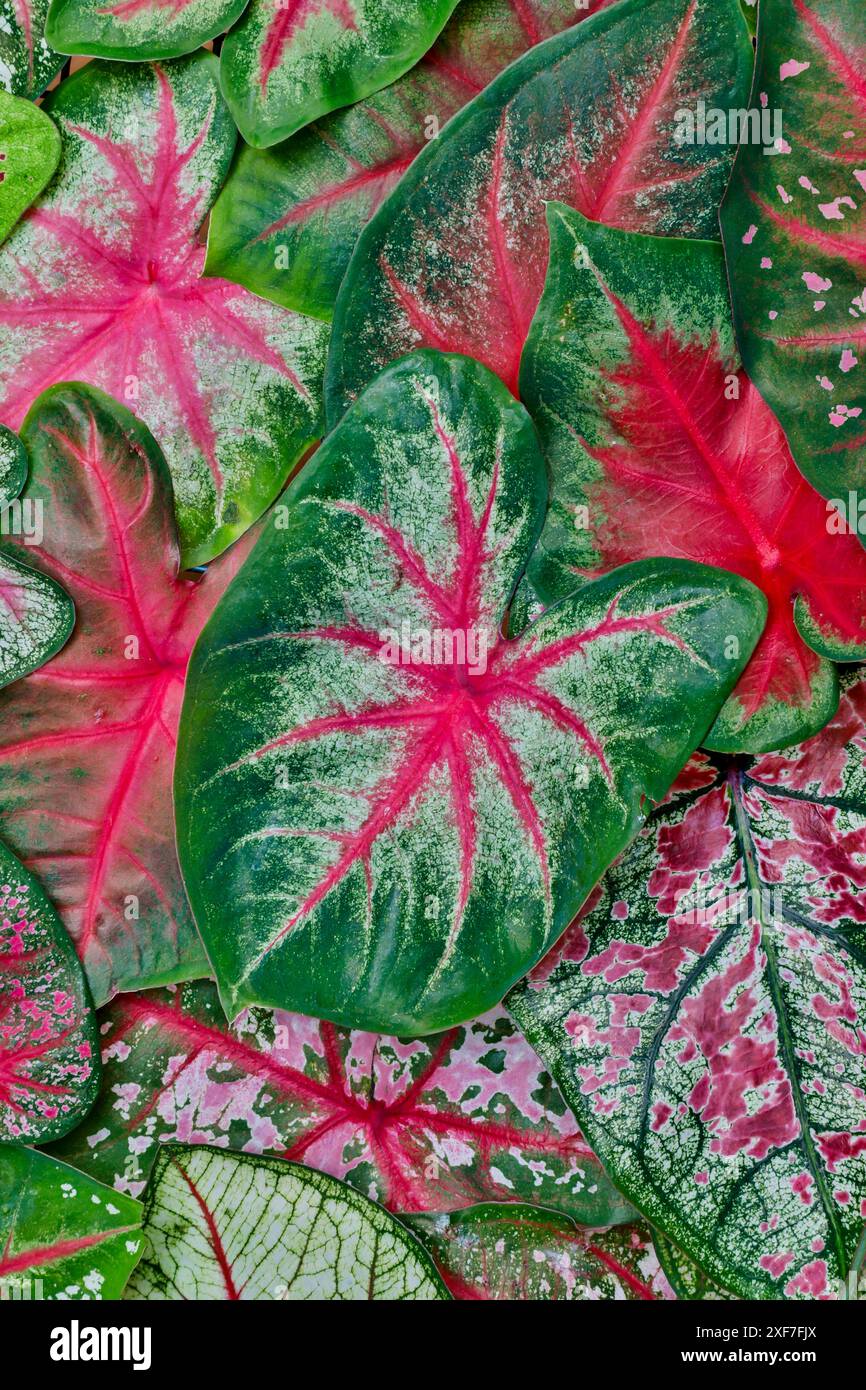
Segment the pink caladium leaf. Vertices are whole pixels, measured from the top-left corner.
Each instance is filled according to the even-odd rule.
[[[437,1301],[450,1297],[427,1250],[410,1230],[382,1208],[342,1182],[302,1165],[194,1145],[169,1145],[161,1150],[146,1195],[143,1225],[148,1247],[125,1292],[128,1300],[291,1301]]]
[[[530,1205],[485,1204],[452,1213],[414,1215],[407,1222],[429,1249],[448,1289],[456,1299],[483,1301],[651,1301],[671,1299],[674,1295],[662,1270],[648,1229],[639,1225],[594,1231],[581,1227],[561,1213]]]
[[[326,330],[322,324],[268,304],[236,286],[199,276],[205,255],[197,234],[230,163],[237,133],[218,89],[216,59],[205,52],[161,66],[89,63],[52,94],[48,108],[62,135],[63,152],[59,175],[0,250],[0,417],[16,429],[36,394],[60,380],[83,379],[131,405],[151,427],[165,453],[171,470],[185,565],[204,564],[228,546],[265,510],[320,429],[320,386]]]
[[[33,878],[5,847],[0,844],[0,1142],[35,1143],[55,1139],[73,1129],[95,1103],[100,1081],[99,1041],[92,1003],[75,949],[55,911]]]
[[[36,99],[60,70],[65,60],[63,56],[50,48],[44,37],[44,32],[49,0],[0,0],[0,87],[14,95]]]
[[[345,1030],[305,1016],[249,1010],[228,1026],[212,983],[198,982],[171,990],[121,996],[101,1016],[104,1080],[100,1097],[88,1120],[53,1149],[56,1154],[120,1190],[140,1196],[162,1142],[198,1142],[295,1159],[341,1179],[394,1211],[443,1211],[484,1201],[536,1200],[596,1227],[631,1220],[635,1213],[610,1184],[540,1062],[503,1010],[442,1035],[412,1042]]]
[[[746,367],[762,394],[780,418],[800,470],[830,502],[827,510],[866,543],[866,234],[866,10],[859,0],[762,0],[754,100],[764,108],[776,151],[769,159],[761,145],[743,144],[721,215],[738,335]]]
[[[419,345],[461,352],[485,363],[516,391],[521,350],[543,286],[548,253],[544,209],[546,200],[559,199],[602,221],[645,232],[714,237],[718,203],[728,178],[733,148],[677,142],[676,114],[702,100],[725,109],[744,105],[753,53],[737,0],[623,0],[525,54],[454,118],[418,158],[362,234],[345,277],[336,306],[326,388],[329,421],[332,425],[383,365]],[[590,98],[596,115],[592,121],[577,118]]]
[[[117,59],[164,59],[188,54],[207,41],[221,34],[239,18],[248,0],[52,0],[46,26],[46,38],[59,52]]]
[[[457,4],[457,0],[252,0],[225,40],[221,52],[221,84],[243,138],[252,146],[268,146],[287,138],[318,117],[363,98],[394,81],[414,65],[436,39]]]
[[[266,151],[242,145],[211,216],[205,271],[237,282],[274,302],[330,321],[339,287],[361,230],[430,139],[435,139],[448,120],[526,50],[605,7],[613,0],[588,0],[583,9],[570,0],[462,0],[438,41],[418,64],[397,81],[363,101],[322,118],[292,138]]]
[[[0,693],[0,833],[47,888],[77,946],[98,1003],[122,988],[144,987],[207,972],[207,964],[186,903],[172,833],[171,768],[187,660],[193,643],[217,600],[244,557],[250,541],[244,541],[203,576],[181,574],[168,470],[151,434],[124,407],[90,387],[71,385],[53,388],[37,400],[21,431],[31,459],[31,476],[23,497],[45,518],[40,546],[19,545],[49,577],[65,584],[75,601],[79,620],[70,642],[44,668]]]
[[[502,625],[510,597],[532,551],[547,506],[547,478],[529,416],[488,369],[468,358],[420,351],[391,366],[370,386],[287,491],[286,526],[268,528],[208,625],[191,663],[179,738],[175,785],[179,853],[190,900],[230,1018],[249,1003],[286,1008],[370,1031],[416,1035],[440,1031],[485,1013],[562,932],[599,876],[637,830],[645,799],[659,799],[704,733],[741,670],[763,624],[767,604],[754,586],[732,575],[676,561],[651,561],[603,578],[549,611],[515,641],[503,640]]]
[[[83,1301],[120,1299],[129,1275],[143,1251],[141,1204],[32,1148],[0,1144],[0,1299]]]
[[[797,742],[820,730],[837,709],[839,686],[832,658],[843,662],[866,655],[866,553],[855,536],[828,529],[825,502],[797,470],[778,421],[741,368],[734,342],[722,251],[719,244],[644,236],[599,226],[560,204],[549,207],[551,262],[545,292],[529,337],[521,369],[521,395],[537,423],[553,477],[552,502],[540,543],[529,567],[529,588],[546,604],[572,591],[582,577],[658,553],[684,556],[738,572],[763,590],[770,615],[761,641],[704,745],[718,750],[759,752]]]
[[[850,676],[837,715],[822,733],[792,749],[752,759],[696,756],[667,800],[605,880],[583,915],[540,969],[510,995],[509,1005],[549,1068],[613,1179],[648,1219],[724,1287],[746,1298],[845,1298],[847,1279],[866,1218],[866,873],[866,678]]]

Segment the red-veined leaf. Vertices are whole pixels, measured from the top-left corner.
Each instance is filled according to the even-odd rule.
[[[414,65],[434,41],[457,4],[457,0],[252,0],[224,42],[221,53],[221,84],[240,131],[249,145],[267,146],[287,138],[318,117],[365,97],[396,79]]]
[[[119,1298],[142,1250],[141,1205],[43,1153],[28,1148],[0,1145],[0,1298],[69,1301]]]
[[[55,387],[37,401],[22,428],[32,467],[24,497],[41,506],[45,521],[42,545],[26,548],[40,568],[64,583],[75,600],[79,619],[71,641],[46,667],[0,694],[0,833],[44,883],[76,943],[98,1003],[122,988],[144,987],[207,972],[206,961],[190,915],[178,869],[172,829],[171,777],[173,750],[188,655],[212,607],[241,562],[251,541],[245,540],[204,576],[181,576],[167,467],[150,433],[123,407],[88,386]]]
[[[697,559],[742,574],[764,591],[770,614],[763,638],[704,745],[727,751],[761,751],[803,740],[824,726],[838,703],[838,679],[832,661],[866,655],[866,553],[855,536],[828,532],[825,502],[796,469],[779,423],[740,367],[733,339],[722,251],[719,244],[647,237],[603,227],[558,204],[550,208],[551,264],[545,292],[527,344],[521,372],[521,394],[538,425],[553,477],[553,502],[529,572],[530,586],[546,604],[568,594],[583,575],[660,553]]]
[[[777,154],[767,159],[761,145],[742,145],[722,212],[722,225],[731,281],[735,319],[745,366],[784,426],[797,464],[812,484],[842,512],[852,530],[866,541],[866,266],[866,10],[860,0],[762,0],[754,91],[781,127]]]
[[[0,1139],[12,1142],[46,1142],[70,1131],[91,1108],[99,1090],[99,1039],[91,1000],[73,944],[46,897],[26,869],[0,844]]]
[[[591,1231],[580,1227],[565,1215],[536,1206],[485,1204],[450,1214],[420,1214],[409,1218],[407,1222],[429,1249],[448,1289],[458,1300],[513,1301],[655,1300],[673,1297],[655,1253],[651,1236],[644,1227],[628,1226],[605,1231]]]
[[[300,1165],[199,1146],[168,1145],[161,1150],[144,1201],[144,1230],[149,1247],[127,1286],[128,1300],[300,1301],[441,1300],[449,1297],[430,1256],[417,1238],[385,1210],[338,1180]]]
[[[492,373],[468,358],[419,351],[381,373],[292,484],[284,529],[268,528],[195,649],[182,716],[175,782],[179,849],[187,890],[230,1018],[248,1003],[283,1007],[376,1032],[423,1035],[486,1013],[566,926],[595,881],[639,827],[643,800],[662,796],[731,688],[763,624],[767,605],[753,586],[731,575],[666,560],[633,566],[585,587],[511,642],[502,639],[504,612],[541,528],[548,483],[529,416]],[[722,649],[733,635],[741,656],[728,661]]]
[[[588,910],[537,972],[511,994],[509,1004],[575,1110],[582,1128],[619,1186],[643,1213],[720,1283],[746,1298],[842,1298],[866,1215],[866,726],[866,678],[852,677],[833,723],[806,744],[754,760],[698,756],[595,895]]]
[[[462,0],[438,41],[418,64],[393,84],[354,106],[330,114],[282,144],[264,151],[242,145],[211,216],[205,273],[219,274],[287,307],[330,321],[340,283],[361,230],[418,154],[450,118],[528,48],[584,19],[613,0],[587,0],[587,8],[577,8],[573,0]]]
[[[544,202],[557,198],[605,222],[647,232],[700,236],[716,235],[716,209],[728,176],[733,151],[725,147],[677,143],[675,113],[701,99],[724,108],[743,105],[753,54],[737,0],[624,0],[528,52],[469,104],[423,152],[362,233],[337,300],[325,399],[331,425],[384,364],[419,345],[462,352],[485,363],[516,391],[520,354],[543,287],[547,258]],[[591,100],[593,120],[580,117]]]
[[[224,281],[199,278],[205,252],[195,238],[230,162],[236,134],[219,92],[215,58],[203,53],[162,66],[90,63],[56,89],[48,107],[62,134],[63,154],[59,175],[0,250],[0,415],[15,429],[38,392],[62,379],[83,379],[131,405],[154,431],[171,468],[185,564],[205,563],[239,536],[275,497],[297,459],[319,432],[321,376],[326,329],[314,321],[273,306]]]
[[[580,1136],[576,1122],[520,1033],[502,1010],[443,1035],[411,1042],[346,1030],[303,1016],[254,1009],[227,1026],[213,985],[201,981],[176,990],[121,996],[101,1016],[105,1079],[99,1101],[83,1125],[54,1149],[56,1154],[120,1190],[139,1196],[162,1142],[196,1142],[295,1159],[343,1180],[393,1210],[447,1210],[483,1201],[538,1201],[592,1225],[621,1223],[633,1216]]]
[[[37,98],[63,66],[64,58],[49,47],[44,38],[44,28],[50,0],[0,0],[0,87],[13,94],[32,98]]]
[[[60,138],[54,125],[41,109],[28,100],[10,95],[0,88],[0,241],[4,240],[24,212],[40,194],[56,169],[60,155]]]
[[[59,52],[117,59],[163,59],[188,54],[207,41],[222,33],[238,19],[248,0],[52,0],[46,26],[46,37]]]

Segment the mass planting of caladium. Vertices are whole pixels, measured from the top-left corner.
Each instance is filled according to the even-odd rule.
[[[28,1148],[0,1144],[0,1298],[71,1301],[120,1298],[130,1274],[142,1252],[141,1204],[44,1154]]]
[[[779,126],[776,157],[764,158],[760,144],[746,144],[741,148],[721,216],[737,327],[746,368],[784,426],[799,467],[841,514],[845,523],[866,542],[866,423],[863,362],[866,356],[866,10],[859,0],[762,0],[755,84],[756,97]]]
[[[0,0],[0,88],[13,94],[34,99],[38,97],[59,71],[64,61],[63,57],[51,49],[44,37],[45,22],[50,0]]]
[[[5,238],[22,214],[42,191],[56,169],[60,154],[60,138],[50,119],[33,103],[0,90],[0,171],[3,177],[0,183],[0,242]]]
[[[10,536],[38,569],[41,584],[61,582],[75,601],[77,620],[72,639],[44,668],[0,693],[0,834],[44,883],[75,941],[98,1003],[122,988],[144,987],[203,973],[207,967],[183,891],[172,832],[172,758],[188,655],[212,608],[242,560],[250,541],[241,544],[203,576],[181,574],[167,466],[148,429],[122,406],[90,387],[71,385],[52,388],[35,402],[22,429],[32,468],[23,500],[44,518],[40,545]]]
[[[821,734],[794,749],[749,760],[698,756],[592,900],[585,914],[541,968],[511,995],[510,1006],[573,1107],[585,1134],[624,1193],[683,1250],[739,1296],[777,1299],[842,1297],[866,1219],[866,952],[864,948],[864,853],[866,849],[866,678],[851,677],[836,717]]]
[[[411,1042],[341,1029],[303,1016],[253,1009],[228,1026],[211,983],[199,982],[179,990],[120,996],[101,1017],[104,1076],[100,1099],[85,1123],[53,1152],[116,1188],[140,1197],[161,1142],[197,1142],[296,1159],[344,1180],[394,1211],[441,1211],[483,1201],[532,1201],[562,1210],[583,1223],[598,1227],[630,1220],[635,1213],[614,1189],[578,1131],[576,1122],[537,1058],[503,1010],[441,1035]]]
[[[545,291],[528,339],[521,370],[520,391],[538,426],[552,474],[552,499],[540,543],[529,565],[529,592],[548,604],[571,592],[582,576],[661,553],[684,556],[738,572],[764,590],[770,613],[761,641],[704,745],[726,751],[763,751],[801,740],[823,727],[838,703],[838,678],[832,662],[866,656],[866,552],[854,534],[829,532],[825,502],[798,472],[780,426],[742,370],[734,346],[721,246],[715,243],[642,236],[601,226],[560,205],[548,209],[552,255]]]
[[[225,276],[284,306],[330,321],[340,283],[361,230],[419,153],[452,116],[527,49],[604,7],[612,0],[587,0],[586,8],[577,8],[572,0],[462,0],[438,41],[418,64],[397,81],[367,99],[317,121],[287,141],[264,151],[242,146],[211,216],[205,273]]]
[[[148,1188],[143,1215],[148,1249],[127,1286],[125,1298],[135,1300],[394,1300],[433,1301],[450,1297],[430,1256],[415,1235],[382,1208],[337,1179],[297,1164],[189,1145],[170,1145],[161,1150]]]
[[[181,724],[175,787],[179,852],[189,897],[229,1016],[251,1002],[289,1008],[373,1031],[425,1035],[486,1012],[562,932],[592,886],[641,824],[643,801],[662,797],[688,752],[699,742],[744,665],[764,622],[766,604],[756,588],[734,576],[677,561],[648,561],[586,586],[511,641],[502,640],[501,622],[543,522],[547,480],[529,417],[488,369],[466,358],[420,350],[388,369],[364,393],[287,492],[284,525],[269,527],[215,613],[193,655]]]
[[[99,1043],[92,1004],[75,949],[56,913],[34,880],[7,849],[0,844],[0,1141],[45,1142],[69,1131],[89,1112],[99,1090]]]
[[[199,278],[205,252],[196,235],[230,163],[236,134],[218,87],[215,58],[202,53],[161,66],[91,63],[61,84],[48,107],[64,141],[60,174],[0,250],[0,418],[17,429],[36,394],[60,380],[83,379],[129,404],[154,431],[171,469],[185,564],[205,563],[239,537],[271,501],[319,429],[322,363],[326,330],[315,321],[269,304],[225,281]]]
[[[702,99],[723,108],[743,105],[751,66],[751,47],[737,0],[623,0],[531,50],[472,101],[421,154],[362,234],[337,300],[327,383],[327,406],[331,424],[384,364],[418,345],[463,352],[487,364],[516,392],[521,350],[543,286],[547,259],[544,202],[557,198],[600,220],[647,232],[700,236],[716,235],[717,205],[728,179],[732,150],[725,146],[679,144],[674,140],[676,112]],[[598,114],[593,122],[578,120],[589,91]]]

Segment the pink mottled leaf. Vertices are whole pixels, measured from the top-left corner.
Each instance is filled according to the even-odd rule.
[[[584,1132],[621,1189],[652,1222],[722,1285],[745,1298],[835,1299],[847,1297],[847,1280],[866,1216],[866,678],[850,676],[837,715],[823,732],[798,747],[752,760],[697,756],[562,942],[508,1002],[573,1107]]]

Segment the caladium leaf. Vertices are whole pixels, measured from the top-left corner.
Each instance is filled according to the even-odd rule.
[[[168,1145],[160,1151],[146,1196],[144,1228],[149,1248],[130,1280],[125,1297],[132,1300],[242,1300],[275,1301],[441,1300],[450,1298],[430,1256],[415,1236],[384,1209],[336,1179],[294,1163],[191,1145]]]
[[[122,988],[146,987],[208,970],[185,898],[172,835],[171,768],[187,658],[208,614],[242,560],[251,541],[242,542],[203,576],[181,576],[167,465],[147,429],[122,406],[87,386],[54,387],[37,400],[22,429],[32,468],[24,498],[46,518],[41,546],[20,546],[45,571],[67,585],[79,611],[75,634],[56,659],[0,696],[0,833],[46,886],[77,945],[98,1003]]]
[[[22,443],[16,434],[4,426],[0,425],[0,508],[6,508],[9,502],[18,496],[24,485],[27,475],[27,457]]]
[[[866,242],[866,12],[858,0],[762,0],[754,89],[778,126],[777,156],[765,159],[760,145],[742,146],[721,215],[738,335],[747,371],[782,422],[799,468],[824,496],[835,501],[851,529],[866,542],[866,296],[864,292]]]
[[[646,1228],[622,1227],[609,1231],[588,1231],[562,1214],[533,1205],[484,1204],[450,1214],[418,1214],[407,1221],[430,1251],[452,1296],[462,1300],[544,1301],[653,1300],[673,1297]]]
[[[0,1289],[3,1297],[54,1300],[118,1299],[143,1249],[140,1204],[35,1149],[2,1145],[0,1149]]]
[[[544,295],[527,342],[520,380],[522,397],[537,423],[553,477],[552,505],[529,571],[529,589],[546,604],[572,591],[582,576],[659,553],[684,556],[738,572],[764,590],[770,615],[762,640],[704,745],[727,751],[763,751],[810,737],[832,717],[838,701],[838,679],[832,661],[866,655],[866,553],[854,535],[827,532],[825,502],[802,477],[793,462],[780,425],[742,370],[734,345],[722,251],[718,244],[638,235],[599,226],[560,204],[550,207],[551,263]]]
[[[338,290],[360,231],[419,153],[449,119],[529,47],[573,25],[612,0],[588,0],[584,10],[566,0],[462,0],[438,41],[418,64],[393,84],[351,107],[331,113],[283,143],[265,151],[242,145],[211,216],[205,273],[225,276],[280,304],[330,321]]]
[[[245,8],[247,0],[52,0],[46,26],[46,38],[59,52],[120,59],[165,59],[187,54],[226,30],[237,20]]]
[[[557,1081],[614,1181],[646,1216],[721,1284],[746,1298],[835,1298],[845,1280],[866,1218],[866,973],[864,869],[866,846],[866,679],[856,676],[843,696],[837,716],[821,734],[793,749],[752,760],[696,757],[673,792],[605,881],[590,909],[543,966],[543,977],[526,982],[510,995],[510,1006]]]
[[[224,41],[221,52],[221,84],[238,126],[247,143],[261,148],[287,138],[318,117],[363,98],[394,81],[414,65],[436,39],[457,4],[457,0],[287,0],[250,0],[249,6]]]
[[[55,1139],[72,1129],[94,1104],[99,1088],[99,1043],[92,1003],[75,950],[55,911],[33,878],[4,846],[0,845],[0,1141],[36,1143]]]
[[[205,252],[196,235],[230,162],[236,134],[217,85],[216,59],[204,52],[162,67],[90,63],[52,93],[49,109],[62,134],[63,153],[60,174],[0,250],[0,415],[16,429],[35,395],[61,379],[83,379],[130,404],[155,432],[171,468],[185,564],[205,563],[241,535],[277,494],[293,464],[319,433],[320,383],[326,331],[323,325],[268,304],[227,282],[199,278]]]
[[[85,1123],[54,1148],[55,1153],[117,1188],[139,1196],[162,1141],[193,1141],[298,1159],[343,1180],[393,1210],[445,1210],[482,1201],[530,1200],[561,1209],[586,1224],[605,1225],[631,1220],[635,1211],[618,1195],[580,1135],[574,1118],[513,1022],[501,1010],[441,1036],[413,1042],[344,1030],[303,1016],[254,1009],[227,1026],[213,984],[198,981],[177,990],[121,996],[100,1016],[105,1070],[100,1099]]]
[[[24,212],[42,191],[56,169],[60,155],[60,137],[52,122],[41,109],[29,101],[0,90],[0,242],[6,237]]]
[[[657,1231],[654,1237],[654,1244],[661,1267],[677,1300],[694,1301],[717,1301],[736,1300],[736,1296],[726,1291],[709,1276],[672,1242]]]
[[[193,657],[181,725],[175,785],[180,859],[190,900],[230,1018],[245,1004],[271,1004],[377,1032],[424,1034],[484,1013],[562,931],[601,872],[638,828],[643,797],[659,798],[708,725],[747,657],[765,617],[765,601],[749,583],[699,567],[656,561],[601,580],[546,614],[514,643],[502,640],[500,623],[542,522],[548,486],[530,419],[491,372],[466,358],[420,351],[382,373],[291,485],[284,529],[268,529],[211,621]],[[735,633],[743,655],[728,662],[722,646]]]
[[[13,94],[33,99],[39,96],[63,66],[65,58],[51,49],[44,39],[45,22],[50,0],[0,0],[0,88]]]
[[[701,236],[716,235],[716,208],[727,180],[732,154],[730,147],[676,143],[675,113],[701,99],[724,108],[743,105],[753,55],[737,0],[623,0],[526,54],[469,104],[421,154],[362,234],[343,282],[336,308],[326,387],[328,416],[332,425],[382,365],[419,345],[462,352],[485,363],[516,391],[520,354],[543,287],[548,252],[543,202],[557,198],[604,222],[648,232]],[[593,122],[575,119],[590,93],[597,114]]]
[[[31,673],[45,664],[66,644],[75,622],[75,611],[69,597],[59,583],[17,559],[7,548],[0,550],[0,687],[8,685]]]

